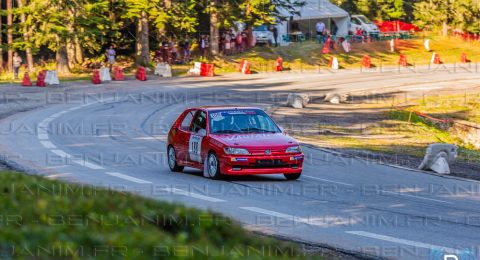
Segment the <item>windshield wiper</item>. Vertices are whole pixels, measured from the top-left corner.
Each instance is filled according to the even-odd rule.
[[[241,133],[240,131],[234,130],[219,130],[221,131],[217,131],[212,134],[222,134],[237,133]]]
[[[276,131],[271,131],[263,129],[255,128],[248,128],[244,129],[241,129],[242,132],[257,132],[272,133],[276,133]]]

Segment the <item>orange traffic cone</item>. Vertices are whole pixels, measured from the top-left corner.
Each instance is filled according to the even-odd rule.
[[[371,58],[367,55],[366,54],[363,58],[362,62],[362,66],[366,68],[371,68]]]
[[[324,44],[323,48],[321,53],[324,54],[329,54],[330,48],[329,50],[329,45],[330,43],[327,39],[327,43]]]
[[[282,57],[279,56],[276,61],[275,64],[274,70],[278,72],[279,71],[283,71],[283,61]]]
[[[32,83],[28,74],[28,72],[25,72],[24,75],[22,82],[22,84],[21,85],[26,87],[31,86],[32,86]]]
[[[46,87],[45,79],[46,77],[46,71],[42,70],[43,71],[40,71],[37,77],[37,80],[36,85],[39,87]]]
[[[249,64],[248,60],[242,60],[242,64],[241,62],[242,65],[241,70],[242,74],[251,74],[250,67],[250,62]]]
[[[114,67],[114,80],[117,81],[121,81],[125,80],[125,78],[123,74],[123,71],[121,67]]]
[[[407,59],[406,55],[402,54],[401,53],[399,61],[399,65],[406,67],[408,65],[407,60]]]
[[[244,66],[245,60],[243,59],[242,58],[239,64],[238,71],[241,72],[242,72],[242,70]]]
[[[439,54],[435,54],[434,58],[434,62],[432,63],[437,64],[441,64],[441,62]]]
[[[462,53],[461,60],[462,63],[468,63],[469,62],[467,56],[467,54],[466,53]]]
[[[141,81],[146,81],[147,79],[146,75],[146,71],[145,67],[141,66],[140,65],[137,69],[136,78],[137,79]]]
[[[99,72],[96,68],[94,71],[93,69],[92,82],[94,84],[101,84],[101,81]]]

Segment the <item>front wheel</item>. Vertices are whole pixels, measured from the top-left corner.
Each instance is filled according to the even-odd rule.
[[[296,180],[300,178],[301,174],[302,173],[297,173],[299,174],[284,174],[284,177],[288,180]]]
[[[177,163],[176,156],[175,148],[174,150],[173,146],[169,146],[168,149],[167,153],[168,157],[168,163],[169,167],[172,172],[182,172],[184,168],[183,166],[179,166]]]
[[[207,168],[208,176],[213,179],[219,179],[221,178],[220,167],[219,163],[218,158],[214,152],[208,154],[207,163]]]

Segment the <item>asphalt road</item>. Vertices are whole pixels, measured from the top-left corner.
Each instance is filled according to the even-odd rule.
[[[480,74],[439,72],[431,73],[367,73],[345,72],[337,74],[295,74],[240,76],[223,77],[213,80],[194,80],[190,79],[112,83],[105,87],[84,86],[65,89],[30,89],[29,91],[45,97],[45,103],[41,108],[13,115],[0,121],[0,156],[16,167],[53,179],[130,191],[152,198],[183,203],[189,206],[217,211],[238,220],[250,229],[291,239],[376,256],[400,259],[425,259],[439,251],[458,255],[472,254],[480,258],[480,183],[442,177],[351,158],[344,158],[328,151],[303,146],[306,160],[302,177],[297,181],[286,181],[281,175],[226,178],[220,182],[204,178],[201,171],[186,168],[185,173],[169,173],[165,155],[165,134],[170,124],[186,107],[211,104],[238,104],[266,107],[279,103],[290,90],[321,93],[332,91],[365,91],[391,93],[402,91],[428,91],[447,88],[476,88]],[[1,89],[11,94],[26,92],[21,87]]]

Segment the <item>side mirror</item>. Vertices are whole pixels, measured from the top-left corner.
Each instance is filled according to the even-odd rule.
[[[281,131],[283,134],[287,134],[286,130],[282,127],[279,127]]]
[[[197,133],[199,136],[204,137],[208,134],[207,133],[205,129],[200,129]]]

